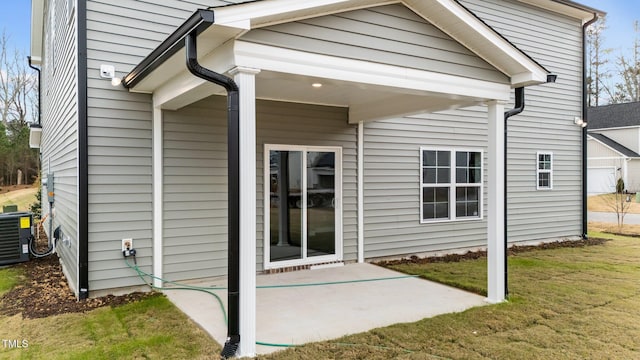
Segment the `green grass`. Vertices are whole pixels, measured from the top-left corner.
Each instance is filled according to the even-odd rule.
[[[0,296],[1,296],[12,288],[16,285],[21,281],[23,276],[22,272],[18,268],[12,267],[0,269]]]
[[[66,314],[40,319],[24,319],[19,315],[10,317],[0,316],[0,339],[26,339],[29,347],[11,349],[0,347],[0,359],[7,359],[115,359],[209,359],[220,353],[221,349],[208,335],[187,319],[185,315],[181,312],[163,296],[159,295],[118,307],[103,307],[84,314]]]
[[[474,308],[460,313],[448,314],[416,322],[385,327],[331,341],[321,342],[260,357],[264,359],[608,359],[631,359],[640,357],[640,238],[591,233],[590,237],[606,237],[612,240],[602,245],[579,248],[562,248],[550,250],[536,250],[509,256],[510,301],[505,303]],[[29,346],[25,349],[8,349],[0,347],[0,359],[204,359],[217,358],[221,348],[162,296],[158,296],[116,308],[106,307],[83,314],[67,314],[41,319],[24,319],[19,315],[10,317],[0,316],[0,339],[27,339]],[[486,291],[486,259],[453,262],[400,266],[405,272],[435,279],[482,293]],[[21,275],[10,268],[0,270],[0,292],[19,282]]]
[[[562,248],[550,250],[536,250],[509,257],[510,300],[505,303],[474,308],[461,313],[443,315],[413,323],[396,325],[346,337],[333,341],[316,343],[263,357],[269,359],[390,359],[599,359],[604,358],[623,359],[640,358],[640,263],[640,239],[627,237],[593,233],[591,237],[606,237],[613,240],[602,245],[577,248]],[[393,267],[405,272],[440,281],[480,293],[486,293],[486,258],[452,263],[411,264]]]

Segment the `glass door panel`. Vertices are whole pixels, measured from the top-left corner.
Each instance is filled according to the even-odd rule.
[[[301,147],[300,149],[288,149],[268,149],[269,167],[265,174],[269,178],[265,188],[270,194],[268,205],[268,262],[281,262],[283,266],[310,263],[317,261],[331,261],[340,255],[341,235],[338,228],[340,214],[339,195],[336,185],[340,180],[340,170],[336,166],[338,151],[321,148],[314,149]]]
[[[306,189],[307,205],[307,256],[311,257],[315,256],[332,255],[336,253],[335,218],[335,152],[317,152],[309,151],[307,154],[306,169],[307,183]]]
[[[301,206],[303,183],[302,165],[303,156],[301,151],[273,151],[269,152],[270,166],[270,261],[294,260],[303,258],[303,233],[304,229],[303,222],[303,210]]]

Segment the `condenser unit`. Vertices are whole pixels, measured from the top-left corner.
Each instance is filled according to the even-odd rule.
[[[29,240],[32,234],[32,214],[28,212],[16,212],[12,213],[0,214],[0,265],[4,265],[27,261],[29,260]]]

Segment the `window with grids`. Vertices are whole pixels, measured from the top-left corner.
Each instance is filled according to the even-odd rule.
[[[548,190],[552,189],[553,181],[553,153],[539,152],[537,154],[537,190]]]
[[[482,209],[482,151],[472,150],[449,150],[421,148],[421,221],[425,222],[470,219],[481,219]]]

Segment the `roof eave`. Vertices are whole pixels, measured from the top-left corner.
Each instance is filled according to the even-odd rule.
[[[147,76],[185,46],[184,39],[187,35],[194,31],[200,34],[208,28],[214,23],[214,13],[210,10],[200,9],[195,12],[157,47],[123,78],[122,83],[126,88],[133,88]]]
[[[517,0],[521,2],[550,11],[581,20],[583,24],[592,19],[596,13],[599,17],[606,15],[606,12],[568,0]]]
[[[43,24],[44,16],[45,0],[32,0],[31,5],[31,26],[30,49],[31,62],[35,65],[39,65],[42,63],[43,33]]]

